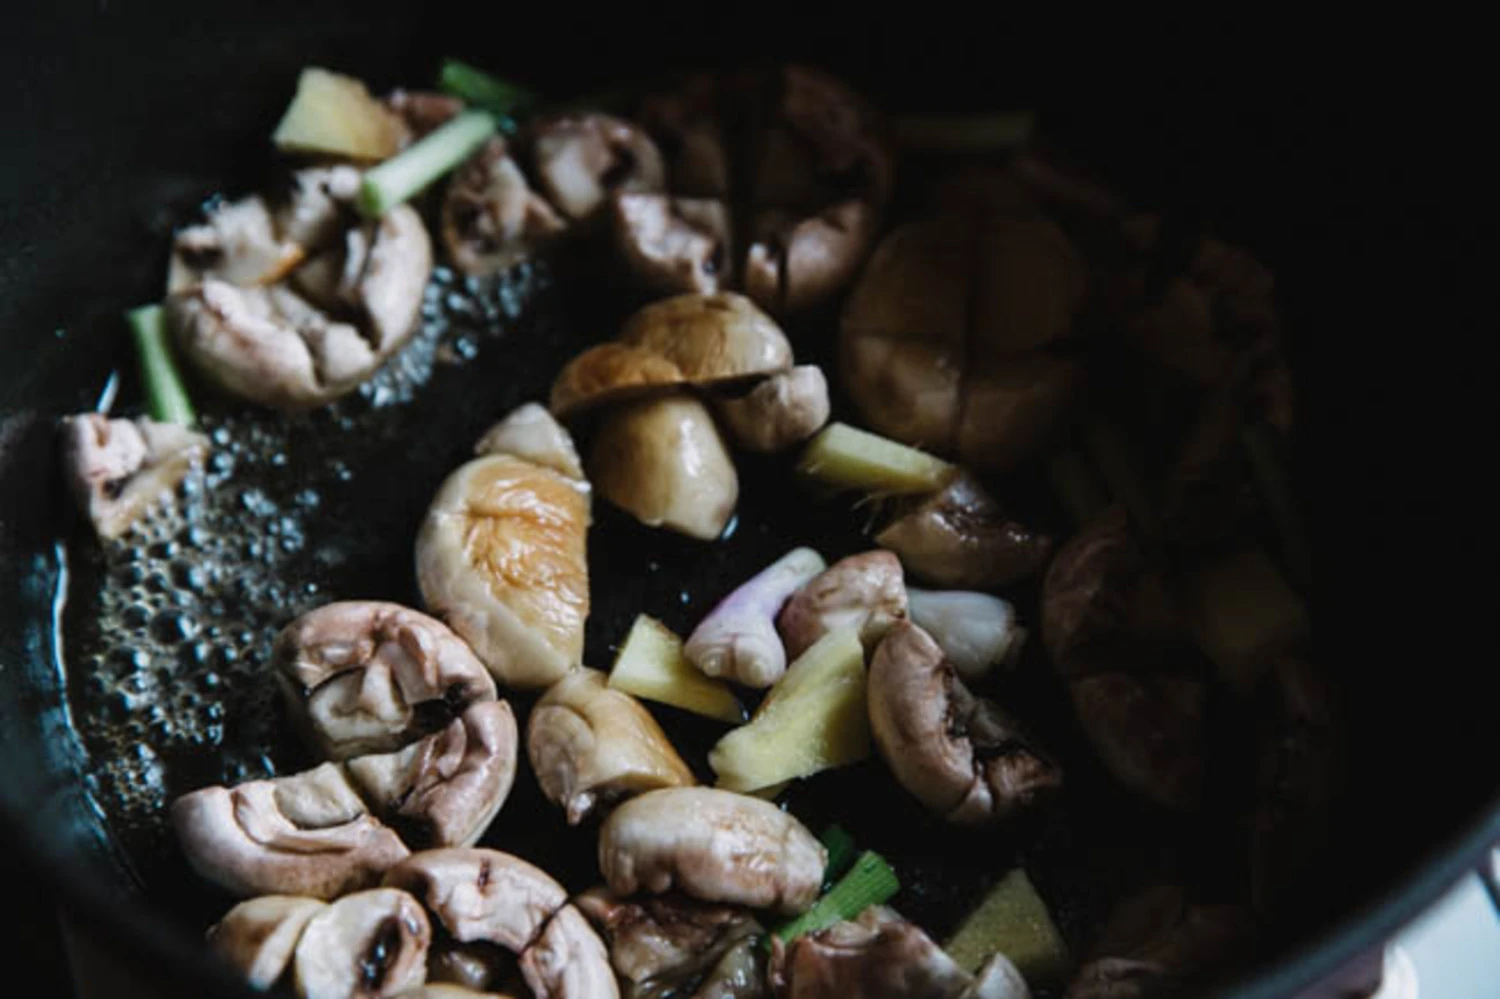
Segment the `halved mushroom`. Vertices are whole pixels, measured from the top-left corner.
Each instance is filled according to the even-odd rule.
[[[1061,772],[1023,733],[1014,719],[992,702],[972,696],[934,639],[915,624],[897,622],[877,648],[869,670],[868,701],[872,732],[880,752],[903,786],[936,813],[957,824],[974,825],[1004,820],[1026,809],[1060,786]]]
[[[566,216],[576,222],[592,215],[613,192],[656,192],[664,189],[665,172],[661,157],[654,143],[642,129],[627,121],[599,112],[546,119],[536,125],[532,142],[535,170],[542,192]]]
[[[88,515],[98,536],[106,540],[118,538],[158,507],[172,503],[177,487],[195,465],[201,464],[209,450],[209,439],[187,428],[146,419],[112,419],[96,412],[65,417],[62,427],[63,464],[68,483],[81,509]]]
[[[907,595],[900,562],[891,552],[876,550],[843,558],[810,580],[787,601],[776,620],[789,658],[795,659],[826,634],[838,628],[856,629],[865,649],[873,649],[891,628],[907,614]]]
[[[407,856],[409,852],[393,831],[371,816],[339,767],[327,764],[291,777],[247,782],[231,788],[215,786],[188,793],[173,801],[170,814],[186,859],[200,875],[236,895],[291,894],[327,899],[376,883],[384,871]]]
[[[737,472],[713,419],[702,403],[686,394],[621,403],[607,415],[595,437],[588,461],[589,476],[601,495],[649,526],[663,526],[703,541],[719,538],[733,513],[739,492]]]
[[[666,294],[692,292],[711,295],[732,279],[730,220],[726,204],[716,199],[677,197],[664,194],[636,193],[615,195],[611,202],[611,218],[616,250],[633,279],[651,292]]]
[[[317,899],[283,895],[267,895],[247,900],[235,906],[208,932],[208,940],[213,950],[240,972],[254,988],[268,989],[279,981],[291,963],[298,942],[309,921],[328,906]]]
[[[747,393],[738,397],[718,396],[713,398],[714,409],[735,443],[746,450],[762,453],[780,452],[811,437],[828,421],[831,410],[827,381],[821,369],[815,365],[800,365],[766,378]]]
[[[1029,992],[1022,977],[1004,956],[997,954],[975,977],[966,972],[919,928],[885,907],[871,906],[855,920],[842,922],[785,943],[774,939],[769,975],[777,999],[1029,999]]]
[[[527,733],[527,754],[546,797],[564,808],[569,824],[576,825],[600,808],[648,790],[693,785],[695,777],[650,713],[630,695],[608,686],[606,674],[585,668],[569,674],[553,685],[531,711]]]
[[[565,905],[550,920],[540,936],[521,954],[520,963],[522,973],[535,999],[620,999],[619,987],[604,944],[584,917],[571,905]]]
[[[764,208],[755,218],[745,260],[744,285],[747,295],[775,314],[799,312],[821,303],[851,281],[864,261],[878,227],[878,212],[864,200],[843,200],[811,216],[783,208]]]
[[[279,233],[270,206],[262,196],[252,195],[236,201],[221,203],[209,211],[204,222],[181,229],[174,236],[168,268],[167,289],[168,294],[188,290],[209,276],[240,286],[271,284],[281,280],[303,260],[306,251],[302,244]]]
[[[449,257],[460,270],[473,276],[499,272],[525,257],[536,246],[564,229],[564,223],[544,198],[532,191],[502,138],[493,138],[454,173],[443,200],[440,232]]]
[[[474,446],[475,455],[508,454],[554,470],[574,481],[578,488],[586,492],[589,488],[575,444],[568,433],[544,407],[532,401],[518,407],[488,430]]]
[[[781,327],[745,296],[723,292],[709,295],[684,294],[650,304],[630,316],[617,338],[618,342],[646,349],[675,363],[691,383],[704,384],[778,372],[792,367],[792,347]]]
[[[353,758],[346,763],[350,777],[379,814],[408,833],[406,839],[422,846],[469,846],[478,840],[508,797],[515,775],[518,735],[514,716],[508,702],[488,700],[472,704],[444,729],[394,753]]]
[[[1204,665],[1163,578],[1133,537],[1124,511],[1114,507],[1059,549],[1043,581],[1041,614],[1044,641],[1053,664],[1069,684],[1079,721],[1106,765],[1128,788],[1169,807],[1188,808],[1197,802],[1203,777],[1206,689]]]
[[[323,908],[309,920],[295,951],[294,974],[298,994],[305,999],[375,999],[393,996],[425,982],[427,954],[431,940],[431,926],[419,902],[405,892],[385,887],[351,894]]]
[[[686,384],[687,377],[674,362],[650,349],[618,343],[605,343],[585,350],[567,363],[553,382],[549,403],[550,411],[560,419],[604,403],[632,399]]]
[[[552,915],[567,902],[567,891],[546,873],[517,857],[495,850],[476,848],[448,848],[418,852],[387,871],[383,884],[410,892],[423,902],[452,937],[461,943],[488,942],[519,954],[537,938]]]
[[[733,907],[703,903],[677,894],[630,901],[616,897],[605,888],[595,888],[575,899],[575,905],[597,927],[608,945],[612,967],[626,985],[628,999],[646,999],[650,996],[670,995],[682,999],[762,999],[766,989],[757,949],[765,930],[747,911]]]
[[[277,636],[271,658],[292,710],[317,750],[336,761],[362,754],[393,750],[442,726],[472,703],[495,699],[495,683],[469,647],[442,622],[398,604],[375,601],[346,601],[324,605],[294,620]]]
[[[426,604],[464,638],[501,684],[532,689],[547,686],[581,663],[585,622],[589,607],[586,542],[591,507],[584,483],[556,469],[555,453],[546,464],[512,453],[488,453],[465,464],[444,480],[419,531],[416,548],[417,578]],[[508,432],[489,439],[491,443],[536,455],[536,451]]]
[[[920,499],[875,536],[876,543],[897,553],[907,573],[921,581],[945,588],[984,590],[1010,584],[1040,569],[1052,553],[1052,539],[1031,530],[1009,516],[980,483],[965,472],[960,474],[941,490]]]
[[[601,828],[598,844],[600,869],[611,890],[622,897],[641,890],[660,894],[676,888],[698,899],[794,913],[804,911],[819,895],[827,851],[796,818],[765,800],[710,788],[675,788],[648,792],[619,806]]]

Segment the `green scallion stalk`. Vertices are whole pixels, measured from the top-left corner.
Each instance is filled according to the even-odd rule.
[[[1054,490],[1077,525],[1081,527],[1091,521],[1106,509],[1108,502],[1082,458],[1072,448],[1066,448],[1056,453],[1049,466],[1049,473]]]
[[[896,894],[900,886],[895,872],[879,854],[867,850],[857,858],[849,871],[821,898],[806,912],[775,930],[776,936],[785,942],[856,917],[871,905],[883,904]]]
[[[499,117],[510,117],[535,105],[537,101],[536,95],[528,89],[495,77],[469,64],[452,58],[444,60],[439,75],[439,88],[461,99],[470,106]]]
[[[846,873],[856,858],[857,854],[856,844],[852,836],[841,826],[835,824],[829,826],[820,837],[820,841],[827,851],[827,860],[824,877],[823,887],[826,892],[835,881]]]
[[[136,349],[149,413],[153,420],[189,427],[195,426],[198,419],[175,361],[164,311],[161,305],[148,305],[126,312]]]
[[[1245,425],[1241,431],[1241,439],[1250,463],[1252,472],[1278,531],[1288,572],[1294,583],[1305,588],[1309,582],[1311,561],[1302,524],[1284,465],[1278,452],[1278,442],[1269,429],[1261,425]]]
[[[483,111],[465,111],[390,159],[367,171],[363,179],[359,197],[359,209],[368,216],[377,217],[419,193],[438,178],[459,166],[497,130],[495,119]]]

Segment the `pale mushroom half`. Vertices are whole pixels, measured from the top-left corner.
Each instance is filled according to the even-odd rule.
[[[290,965],[298,942],[309,921],[327,907],[326,903],[312,898],[283,895],[269,895],[250,899],[235,906],[209,931],[208,938],[213,949],[245,977],[252,986],[267,990],[280,979]]]
[[[297,945],[293,966],[295,987],[302,999],[375,999],[394,995],[426,982],[426,961],[432,934],[429,919],[416,899],[404,892],[387,887],[351,894],[323,908],[309,920]]]
[[[87,513],[99,537],[107,540],[119,537],[154,510],[172,502],[176,488],[195,465],[201,464],[210,449],[207,437],[186,428],[142,418],[134,420],[111,419],[102,414],[90,413],[67,417],[63,422],[63,463],[68,482],[81,509]]]

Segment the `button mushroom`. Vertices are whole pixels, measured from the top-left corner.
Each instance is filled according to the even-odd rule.
[[[592,215],[613,192],[656,192],[664,189],[665,173],[660,153],[648,135],[635,124],[605,114],[592,113],[547,119],[536,125],[532,139],[532,153],[540,189],[562,214],[577,222]]]
[[[339,767],[328,763],[305,773],[276,779],[247,782],[231,788],[215,786],[188,793],[173,801],[171,818],[187,861],[199,874],[235,895],[294,894],[326,899],[375,883],[383,872],[409,854],[395,833],[371,816]]]
[[[493,138],[454,173],[444,197],[441,213],[441,235],[450,259],[464,274],[485,275],[503,270],[526,256],[531,249],[561,231],[565,225],[545,199],[533,192],[502,139]]]
[[[277,983],[292,962],[294,951],[308,922],[328,906],[317,899],[280,895],[269,895],[250,899],[235,906],[207,934],[212,949],[240,972],[253,987],[265,990]]]
[[[730,220],[726,206],[718,200],[641,193],[615,195],[610,202],[611,226],[617,251],[630,275],[647,290],[661,294],[693,293],[712,294],[732,280]]]
[[[630,695],[608,686],[605,674],[587,669],[574,672],[554,684],[532,710],[527,729],[527,754],[545,796],[565,809],[569,824],[577,825],[599,808],[652,789],[693,785],[695,777],[649,712]]]
[[[798,820],[765,800],[709,788],[676,788],[650,792],[620,805],[600,829],[599,866],[611,890],[623,896],[642,890],[660,894],[675,887],[698,899],[794,913],[806,910],[819,895],[827,852]]]
[[[766,990],[757,950],[764,929],[749,913],[737,908],[710,904],[675,895],[648,898],[637,901],[620,899],[601,887],[579,896],[574,903],[600,931],[608,945],[612,967],[626,985],[626,999],[647,999],[652,996],[669,995],[686,999],[762,999]]]
[[[503,805],[514,781],[518,738],[516,722],[508,702],[491,700],[473,703],[444,729],[394,753],[358,757],[348,761],[349,776],[381,815],[407,833],[407,840],[423,846],[468,846],[477,841]]]
[[[713,399],[714,409],[735,443],[746,450],[761,453],[774,453],[782,451],[809,438],[827,423],[831,410],[827,381],[821,369],[814,365],[801,365],[765,379],[742,396],[718,396]]]
[[[916,926],[883,907],[872,906],[857,918],[794,939],[790,944],[774,941],[769,975],[777,999],[1030,999],[1024,980],[1004,956],[998,954],[975,976],[971,976]]]
[[[906,616],[907,596],[900,561],[887,551],[871,551],[842,559],[808,582],[787,601],[777,618],[777,628],[784,642],[787,656],[794,660],[826,634],[838,628],[858,630],[861,643],[866,649],[873,649],[892,626]]]
[[[208,454],[209,442],[203,435],[179,426],[141,418],[136,420],[112,419],[98,412],[65,417],[62,427],[63,464],[68,483],[80,507],[87,513],[100,539],[117,539],[153,510],[172,501],[177,486]]]
[[[708,410],[696,399],[686,394],[619,404],[607,414],[594,440],[588,459],[588,472],[600,495],[650,527],[664,527],[703,541],[721,536],[734,511],[740,488],[734,464]]]
[[[1064,236],[1050,223],[1027,220],[972,220],[950,218],[905,225],[883,240],[845,307],[838,351],[844,382],[856,408],[873,429],[917,446],[957,456],[968,466],[985,471],[1006,469],[1034,453],[1062,423],[1079,391],[1082,373],[1073,363],[1040,349],[1066,336],[1082,297],[1082,264]]]
[[[545,464],[514,453],[496,452],[480,456],[459,468],[443,482],[419,531],[415,552],[418,580],[425,603],[467,641],[498,681],[509,686],[535,689],[549,685],[581,662],[589,603],[586,543],[590,506],[585,483],[557,470],[555,456]],[[504,446],[536,455],[507,432],[498,438]],[[554,435],[565,442],[567,434],[558,427]]]
[[[331,603],[303,615],[284,627],[273,646],[272,661],[292,709],[320,753],[337,761],[361,754],[393,750],[445,723],[471,704],[495,699],[494,682],[468,646],[444,624],[428,616],[396,604],[374,601],[350,601]]]
[[[771,686],[784,674],[789,657],[776,628],[776,618],[789,598],[827,567],[819,553],[806,547],[793,550],[733,591],[710,612],[689,637],[682,651],[687,661],[708,676],[726,678],[747,686],[762,688]]]
[[[520,963],[523,976],[536,999],[620,999],[619,987],[604,945],[592,928],[574,906],[566,905],[553,916],[539,938],[521,954]]]
[[[408,891],[424,902],[453,939],[465,944],[480,941],[498,945],[518,955],[538,937],[549,918],[567,901],[567,891],[543,871],[517,857],[499,851],[476,848],[446,848],[415,853],[386,873],[384,884]]]
[[[279,234],[271,208],[263,197],[253,195],[236,201],[222,203],[210,210],[204,223],[181,228],[174,236],[168,268],[167,291],[171,293],[189,289],[209,275],[239,286],[248,286],[275,283],[287,275],[304,259],[305,249],[299,242]]]
[[[1052,539],[1031,530],[1010,517],[974,477],[962,472],[945,487],[921,500],[886,526],[875,538],[878,544],[895,552],[910,576],[942,588],[982,590],[1007,585],[1038,571],[1052,554]]]
[[[944,655],[963,680],[972,682],[982,678],[993,666],[1016,657],[1026,635],[1025,630],[1017,625],[1014,606],[990,594],[961,591],[927,591],[908,587],[908,614],[913,623],[928,633],[939,645]]]
[[[427,954],[431,939],[431,926],[419,902],[406,893],[386,887],[351,894],[325,907],[310,919],[297,946],[294,962],[294,977],[298,994],[305,999],[373,999],[393,996],[425,982]]]
[[[1059,787],[1062,777],[1056,765],[1046,758],[997,705],[972,695],[932,637],[911,622],[897,622],[877,648],[869,670],[868,701],[872,733],[880,753],[905,788],[936,813],[957,824],[974,825],[1004,820],[1024,810]]]
[[[1163,578],[1132,536],[1125,512],[1115,507],[1069,541],[1056,555],[1044,579],[1041,603],[1042,637],[1055,668],[1067,680],[1079,722],[1106,766],[1128,788],[1167,807],[1190,808],[1197,802],[1202,783],[1205,728],[1206,685],[1203,664]]]

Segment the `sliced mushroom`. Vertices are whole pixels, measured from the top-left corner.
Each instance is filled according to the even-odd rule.
[[[724,202],[712,199],[676,197],[661,193],[616,194],[611,201],[611,219],[616,249],[632,279],[649,291],[662,294],[691,292],[711,295],[733,278],[730,256],[730,217]]]
[[[564,223],[544,198],[532,191],[503,140],[494,137],[454,173],[443,200],[441,219],[441,236],[450,258],[461,271],[473,275],[487,275],[503,270],[527,256],[533,248],[564,229]]]
[[[650,792],[628,801],[615,810],[600,830],[599,859],[601,871],[611,890],[622,896],[641,890],[660,894],[675,888],[704,901],[722,902],[793,913],[805,910],[819,895],[827,852],[797,819],[768,801],[710,788],[676,788]]]
[[[619,999],[619,988],[605,946],[593,929],[574,906],[566,905],[553,916],[538,939],[521,954],[520,963],[522,973],[535,999]]]
[[[577,450],[571,437],[543,406],[534,402],[521,405],[487,431],[475,445],[475,455],[508,454],[554,470],[573,480],[584,490],[588,489]]]
[[[1043,640],[1055,668],[1068,681],[1078,720],[1106,766],[1129,788],[1168,807],[1191,808],[1198,800],[1203,778],[1206,690],[1204,665],[1162,577],[1133,537],[1124,510],[1113,508],[1059,549],[1044,579],[1041,606]]]
[[[780,208],[763,209],[755,218],[745,260],[744,286],[749,297],[776,315],[804,311],[827,300],[853,279],[871,246],[878,223],[878,212],[863,200],[843,200],[812,216]]]
[[[789,658],[795,659],[826,634],[838,628],[858,630],[862,646],[872,650],[893,625],[905,617],[907,610],[907,596],[900,561],[887,551],[871,551],[841,559],[806,584],[789,599],[776,620]]]
[[[941,490],[917,501],[915,505],[888,524],[875,538],[877,543],[897,553],[908,575],[942,588],[984,590],[1013,583],[1039,570],[1051,555],[1053,541],[1012,519],[978,481],[963,472]]]
[[[168,268],[167,293],[186,291],[209,276],[240,286],[271,284],[281,280],[303,260],[305,251],[301,243],[278,234],[270,206],[263,197],[253,195],[239,200],[220,204],[209,211],[203,223],[183,228],[175,234]]]
[[[295,985],[302,999],[373,999],[393,996],[425,982],[427,954],[431,940],[431,925],[419,902],[406,893],[386,887],[351,894],[325,907],[310,919],[297,946],[294,965]]]
[[[520,955],[537,937],[551,916],[567,902],[566,890],[543,871],[517,857],[495,850],[475,848],[447,848],[416,853],[387,872],[384,884],[408,891],[423,901],[449,934],[460,943],[488,942]]]
[[[756,945],[765,932],[759,923],[745,910],[700,902],[676,895],[637,900],[623,900],[598,887],[575,899],[575,905],[599,930],[609,947],[611,964],[625,985],[626,999],[640,999],[668,995],[685,999],[762,999],[766,992]]]
[[[210,449],[207,437],[186,428],[142,418],[136,420],[112,419],[96,412],[65,417],[62,427],[63,464],[68,483],[80,508],[87,513],[100,539],[116,539],[158,507],[172,503],[176,488],[194,466],[201,464]]]
[[[527,733],[527,753],[540,786],[548,799],[564,808],[570,825],[577,825],[597,809],[646,791],[695,784],[694,776],[650,713],[630,695],[608,686],[605,673],[586,669],[573,672],[553,685],[531,711]]]
[[[491,700],[473,703],[446,728],[394,753],[353,758],[347,764],[350,777],[381,815],[407,833],[407,840],[426,847],[472,846],[491,823],[509,794],[515,775],[518,738],[516,722],[508,702]]]
[[[495,699],[495,684],[471,649],[444,624],[424,614],[396,604],[374,601],[350,601],[328,604],[301,616],[282,629],[273,647],[272,661],[292,709],[320,753],[337,761],[362,754],[392,750],[442,726],[472,703]]]
[[[308,922],[328,906],[318,899],[281,895],[267,895],[245,901],[232,908],[207,934],[212,949],[240,972],[254,988],[268,989],[278,982],[292,962],[294,951]]]
[[[789,598],[827,567],[821,555],[811,548],[799,547],[782,557],[729,594],[702,620],[683,647],[686,660],[708,676],[729,679],[747,686],[762,688],[772,686],[786,671],[788,655],[776,627],[776,618]]]
[[[601,208],[612,192],[656,192],[664,189],[665,173],[659,150],[642,129],[627,121],[604,114],[590,113],[547,119],[536,126],[533,142],[534,169],[543,193],[565,215],[574,221],[585,219]]]
[[[235,895],[292,894],[327,899],[376,883],[384,871],[407,856],[409,852],[394,832],[370,815],[339,767],[326,763],[310,771],[289,777],[248,782],[232,788],[215,786],[188,793],[173,801],[170,814],[186,859],[199,874]]]
[[[586,540],[591,508],[584,483],[548,465],[510,453],[489,453],[466,463],[444,481],[427,514],[416,541],[417,578],[426,604],[464,638],[501,684],[532,689],[549,685],[581,662],[585,622],[589,607]],[[502,435],[505,445],[535,454],[508,435]]]
[[[744,395],[737,397],[718,397],[714,399],[714,409],[735,443],[746,450],[762,453],[780,452],[811,437],[828,421],[831,410],[827,381],[821,369],[814,365],[800,365],[765,379]]]
[[[872,733],[882,756],[905,788],[936,813],[957,824],[974,825],[1004,820],[1026,809],[1061,785],[1061,771],[1021,732],[1016,722],[994,703],[972,696],[933,638],[913,623],[897,622],[877,648],[869,670],[868,699]]]
[[[722,534],[735,508],[739,492],[737,472],[712,417],[702,403],[688,395],[677,395],[620,404],[607,415],[595,437],[587,465],[590,477],[600,495],[650,527],[663,526],[694,538],[711,541]]]

